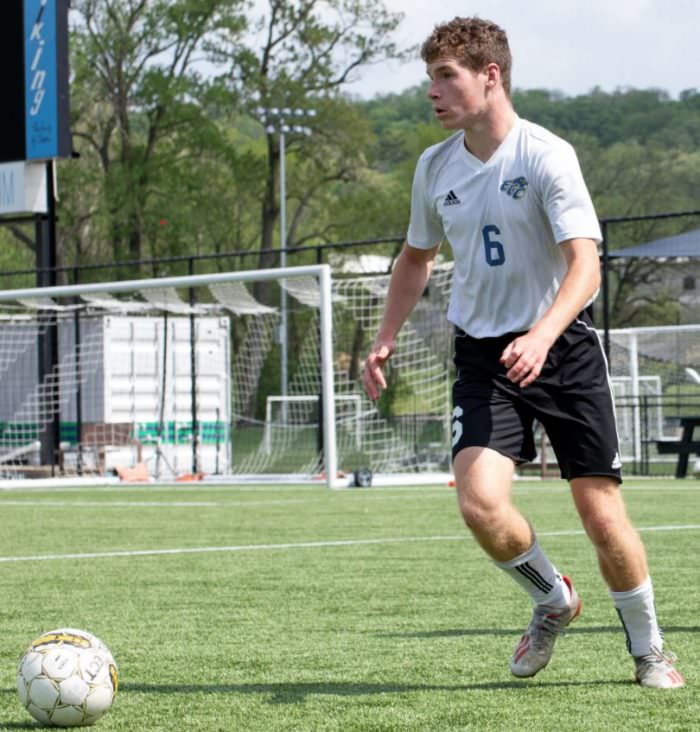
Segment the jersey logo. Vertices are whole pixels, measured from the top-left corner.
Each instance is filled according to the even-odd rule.
[[[504,181],[500,188],[500,190],[504,192],[508,195],[517,200],[523,198],[526,192],[528,186],[528,182],[525,177],[521,176],[514,179]]]
[[[444,206],[456,205],[461,204],[461,201],[454,192],[452,189],[446,196],[444,200]]]
[[[619,454],[616,450],[613,460],[611,464],[611,469],[616,470],[620,469],[622,467],[622,463]]]

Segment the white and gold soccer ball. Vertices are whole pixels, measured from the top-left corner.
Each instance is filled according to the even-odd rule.
[[[44,724],[63,727],[91,725],[109,710],[116,694],[118,682],[116,663],[107,646],[95,636],[85,631],[71,628],[62,628],[44,633],[32,642],[20,661],[17,674],[17,689],[20,700],[34,718]]]

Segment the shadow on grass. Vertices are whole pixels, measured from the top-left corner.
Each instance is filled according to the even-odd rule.
[[[521,636],[524,629],[468,628],[459,628],[457,629],[446,629],[427,631],[413,631],[402,633],[388,633],[376,634],[381,638],[409,638],[424,639],[470,636]],[[621,626],[584,626],[570,627],[565,630],[567,635],[586,634],[598,634],[611,633],[618,634],[622,632]],[[663,625],[663,631],[665,635],[676,633],[700,633],[700,626],[669,626]]]
[[[609,686],[632,686],[632,680],[609,679],[590,681],[553,681],[547,682],[527,680],[498,681],[459,685],[332,682],[295,682],[232,684],[120,684],[120,694],[132,693],[168,695],[210,694],[267,695],[269,704],[297,704],[305,702],[307,697],[321,695],[343,697],[365,696],[422,692],[445,692],[454,693],[465,692],[522,690],[531,692],[536,689],[542,691],[566,688]],[[0,721],[0,730],[43,729],[38,722],[24,721]],[[0,689],[0,693],[11,690]]]
[[[455,685],[332,682],[221,684],[208,685],[180,684],[165,685],[153,684],[122,684],[119,691],[149,694],[189,694],[210,693],[233,694],[260,694],[271,695],[270,703],[281,704],[299,703],[304,701],[308,695],[325,695],[345,697],[423,692],[450,692],[491,691],[548,689],[619,685],[630,686],[633,682],[627,680],[610,679],[590,681],[566,681],[538,682],[514,680]]]

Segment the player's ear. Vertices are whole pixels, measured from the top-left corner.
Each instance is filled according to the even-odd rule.
[[[499,65],[494,62],[487,64],[484,68],[484,73],[486,76],[486,87],[492,89],[496,88],[501,81],[501,71]]]

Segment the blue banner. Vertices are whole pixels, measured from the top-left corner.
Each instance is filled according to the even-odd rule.
[[[58,82],[57,45],[57,23],[56,0],[24,0],[25,121],[26,141],[26,159],[31,160],[55,158],[59,156]]]

